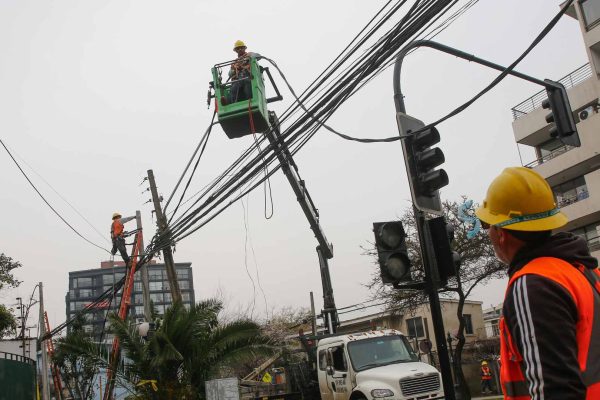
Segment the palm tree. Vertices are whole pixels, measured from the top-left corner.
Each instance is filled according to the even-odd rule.
[[[128,320],[123,321],[113,314],[110,318],[112,331],[119,338],[124,355],[124,361],[120,368],[119,374],[135,387],[135,399],[195,399],[204,397],[204,385],[206,380],[220,376],[220,372],[229,365],[235,365],[259,354],[267,354],[273,351],[268,339],[262,335],[259,325],[249,320],[239,320],[224,324],[219,324],[218,315],[222,308],[222,302],[213,299],[203,301],[187,309],[180,303],[176,303],[166,311],[155,332],[146,339],[140,337],[134,325]],[[152,380],[156,385],[153,389]]]

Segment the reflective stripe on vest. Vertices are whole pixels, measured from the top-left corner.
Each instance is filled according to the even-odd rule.
[[[600,343],[600,275],[597,268],[593,271],[580,266],[576,267],[563,260],[549,257],[541,257],[531,261],[513,275],[508,283],[507,294],[516,279],[527,274],[542,276],[555,282],[565,289],[571,297],[577,309],[578,315],[578,321],[576,327],[576,338],[578,345],[578,361],[583,381],[587,389],[586,399],[600,399]],[[501,382],[506,399],[517,400],[530,399],[529,393],[524,375],[523,359],[508,330],[502,317],[500,324],[501,346]]]

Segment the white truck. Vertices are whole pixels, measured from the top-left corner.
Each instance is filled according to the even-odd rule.
[[[419,361],[407,339],[400,331],[388,329],[350,334],[342,334],[319,339],[316,350],[318,383],[321,400],[356,400],[361,399],[408,400],[443,399],[444,395],[440,373],[431,365]]]

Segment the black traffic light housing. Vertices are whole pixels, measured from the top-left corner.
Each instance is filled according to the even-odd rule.
[[[427,226],[430,234],[438,273],[439,281],[443,287],[447,282],[449,277],[456,276],[458,267],[460,264],[461,257],[457,252],[452,250],[452,243],[454,240],[454,229],[452,225],[447,223],[444,218],[440,216],[426,221]]]
[[[411,265],[407,250],[406,241],[406,235],[401,221],[393,221],[389,222],[383,222],[373,223],[373,227],[382,283],[396,285],[400,282],[412,280],[410,270]]]
[[[420,131],[425,126],[423,122],[398,111],[397,121],[401,135],[405,136],[402,143],[406,167],[409,174],[409,181],[414,205],[420,210],[437,214],[442,214],[442,208],[439,190],[450,182],[445,169],[434,169],[444,163],[445,157],[440,147],[431,148],[440,141],[440,135],[437,129],[433,127]]]
[[[553,138],[557,138],[563,142],[563,144],[578,147],[582,146],[580,140],[571,108],[566,89],[561,83],[549,80],[545,80],[548,84],[546,88],[548,98],[542,102],[543,109],[550,109],[551,113],[546,116],[546,122],[551,123],[555,124],[550,130],[550,134]]]

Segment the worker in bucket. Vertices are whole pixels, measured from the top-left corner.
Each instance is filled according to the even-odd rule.
[[[509,281],[503,305],[503,316],[500,322],[501,362],[500,377],[504,398],[510,400],[542,399],[581,400],[600,399],[600,276],[597,259],[591,256],[586,240],[569,232],[552,233],[556,229],[563,228],[568,222],[568,218],[557,206],[553,192],[547,181],[531,168],[513,167],[505,169],[490,185],[482,206],[476,210],[476,215],[487,230],[497,258],[507,265]]]
[[[243,41],[237,40],[234,44],[233,50],[238,56],[231,66],[229,73],[229,77],[232,81],[230,92],[230,98],[226,100],[230,103],[233,103],[244,100],[249,100],[252,96],[252,91],[250,79],[251,78],[250,63],[250,58],[259,56],[257,53],[250,53],[246,52],[247,47]]]
[[[113,246],[111,252],[112,255],[115,255],[118,250],[126,265],[131,260],[127,252],[125,241],[125,237],[124,224],[136,218],[135,216],[131,217],[122,218],[121,214],[117,212],[114,212],[112,218],[113,221],[111,225],[111,237]]]

